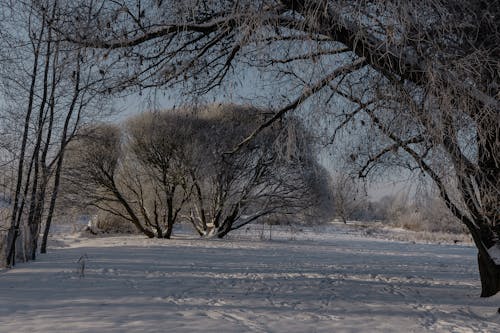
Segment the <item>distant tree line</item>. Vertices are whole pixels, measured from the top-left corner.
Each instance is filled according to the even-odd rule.
[[[435,188],[431,186],[424,187],[418,191],[410,194],[408,190],[375,198],[370,198],[367,193],[366,184],[360,179],[346,173],[338,171],[334,173],[330,179],[331,183],[332,207],[335,217],[345,223],[349,221],[381,222],[411,230],[417,231],[440,232],[465,233],[466,229],[458,223],[457,219],[447,208],[444,202],[436,192]],[[347,167],[347,170],[353,170]]]

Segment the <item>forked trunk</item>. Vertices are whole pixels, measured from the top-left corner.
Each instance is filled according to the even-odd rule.
[[[232,229],[233,224],[237,218],[237,217],[239,213],[239,206],[234,206],[231,215],[227,216],[223,221],[223,223],[219,225],[216,229],[217,229],[216,234],[218,238],[224,238]]]
[[[226,223],[219,227],[216,233],[217,237],[217,238],[221,238],[221,239],[225,237],[231,230],[230,224],[228,223],[227,225]]]

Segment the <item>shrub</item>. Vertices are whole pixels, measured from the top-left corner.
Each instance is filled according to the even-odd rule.
[[[105,212],[101,212],[94,216],[86,230],[93,234],[100,234],[104,233],[113,234],[133,234],[138,233],[136,228],[130,221],[118,216]]]

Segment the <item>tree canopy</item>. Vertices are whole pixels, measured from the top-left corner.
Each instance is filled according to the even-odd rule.
[[[500,270],[487,251],[500,239],[500,109],[499,105],[500,69],[500,6],[498,0],[351,1],[335,0],[289,0],[232,1],[228,0],[150,1],[123,0],[119,1],[85,1],[61,4],[67,11],[67,22],[57,22],[54,28],[68,40],[94,49],[101,60],[101,73],[109,76],[109,90],[127,87],[165,87],[187,83],[192,93],[203,93],[220,87],[239,66],[258,69],[270,74],[276,84],[283,83],[289,97],[285,103],[273,101],[274,115],[248,137],[251,138],[290,111],[307,106],[313,99],[323,113],[334,117],[335,121],[331,126],[335,136],[344,129],[366,124],[365,134],[373,135],[369,146],[353,147],[352,160],[358,164],[360,176],[367,176],[381,162],[391,161],[411,169],[419,169],[434,182],[450,211],[467,226],[479,251],[479,262],[484,296],[494,295],[500,288]]]

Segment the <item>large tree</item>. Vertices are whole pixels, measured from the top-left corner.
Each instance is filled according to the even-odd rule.
[[[148,86],[167,86],[188,81],[195,92],[206,92],[223,84],[234,68],[257,68],[280,75],[263,75],[264,79],[277,78],[291,98],[287,104],[275,103],[275,115],[256,130],[255,134],[288,112],[316,100],[323,113],[333,115],[337,121],[331,125],[336,134],[354,126],[366,126],[363,132],[373,135],[372,144],[357,148],[350,156],[359,164],[361,176],[366,176],[380,162],[392,161],[413,169],[418,168],[435,183],[448,208],[468,229],[477,248],[483,296],[492,296],[500,290],[500,268],[488,252],[500,239],[500,127],[499,86],[500,5],[498,0],[349,1],[337,0],[281,0],[235,1],[226,0],[156,1],[123,0],[110,2],[82,1],[72,11],[67,24],[59,24],[56,29],[63,32],[68,40],[107,52],[102,64],[112,64],[120,69],[120,75],[113,75],[110,89],[125,85]]]
[[[260,109],[231,105],[220,105],[198,110],[176,110],[143,114],[128,120],[125,131],[110,124],[91,127],[80,133],[80,138],[71,145],[65,173],[66,194],[77,202],[81,202],[117,216],[134,224],[139,231],[150,237],[170,238],[174,223],[182,219],[190,222],[201,236],[214,236],[222,238],[230,232],[257,220],[273,216],[292,215],[296,218],[310,207],[320,208],[315,180],[320,173],[307,134],[294,118],[288,119],[281,125],[285,130],[269,129],[258,138],[236,152],[229,152],[265,117]]]
[[[269,116],[267,112],[251,107],[228,105],[218,105],[198,112],[196,118],[183,120],[193,124],[187,132],[192,141],[189,149],[191,156],[187,164],[193,187],[189,218],[200,235],[214,235],[221,238],[230,232],[255,221],[272,218],[277,219],[287,216],[288,220],[295,219],[298,223],[303,216],[310,213],[309,208],[319,217],[321,210],[318,189],[315,178],[321,178],[320,182],[329,182],[316,160],[310,135],[294,116],[284,119],[282,123],[262,132],[260,136],[236,151],[232,151],[259,123]]]

